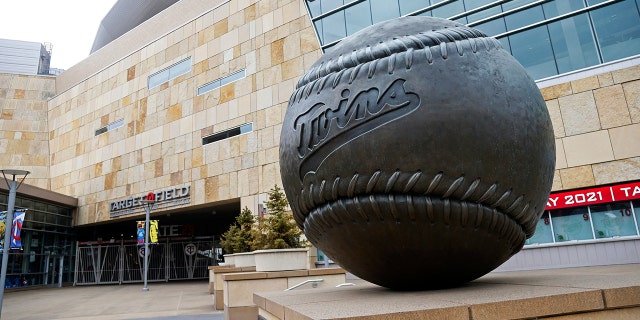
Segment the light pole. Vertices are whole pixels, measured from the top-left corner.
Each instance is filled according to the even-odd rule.
[[[14,170],[7,169],[3,170],[0,170],[9,188],[9,192],[8,207],[5,222],[5,229],[1,268],[0,281],[0,318],[2,309],[3,299],[6,277],[9,254],[11,235],[11,231],[13,223],[13,213],[15,204],[16,192],[19,187],[30,172],[25,170]],[[20,182],[16,181],[16,176],[22,176]],[[7,175],[12,176],[12,178],[8,180]]]
[[[145,218],[145,227],[144,250],[144,284],[143,291],[149,291],[147,284],[148,280],[148,268],[149,246],[149,236],[150,212],[152,207],[155,202],[155,192],[149,192],[145,200],[140,200],[141,203],[145,204],[145,209],[146,213]]]

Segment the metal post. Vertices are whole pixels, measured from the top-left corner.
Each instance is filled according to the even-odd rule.
[[[149,225],[151,205],[153,204],[148,203],[145,208],[146,210],[145,225],[144,254],[144,284],[143,291],[147,291],[149,290],[147,285],[148,273],[148,268],[149,246]]]
[[[2,261],[0,277],[0,316],[1,318],[4,292],[6,278],[10,244],[11,236],[11,231],[13,224],[13,214],[17,189],[29,173],[29,171],[19,170],[0,170],[2,173],[9,187],[9,192],[8,207],[5,222],[5,230],[2,257]],[[15,179],[17,175],[21,176],[25,175],[19,183]],[[9,180],[5,174],[13,175],[13,179]]]

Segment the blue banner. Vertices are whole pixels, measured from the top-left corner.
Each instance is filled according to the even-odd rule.
[[[22,250],[21,237],[21,231],[24,219],[26,213],[26,209],[23,209],[14,211],[13,223],[12,225],[10,245],[10,249],[17,249]]]
[[[144,246],[145,240],[145,222],[143,221],[137,221],[137,242],[138,246]]]

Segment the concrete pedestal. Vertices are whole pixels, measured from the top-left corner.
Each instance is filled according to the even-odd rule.
[[[278,292],[255,293],[253,300],[261,317],[267,320],[336,319],[373,319],[377,320],[408,319],[446,319],[481,320],[543,318],[569,320],[587,319],[594,320],[617,319],[640,319],[640,264],[621,265],[509,272],[494,272],[460,287],[440,290],[404,292],[393,291],[361,280],[353,281],[356,285],[349,286]]]

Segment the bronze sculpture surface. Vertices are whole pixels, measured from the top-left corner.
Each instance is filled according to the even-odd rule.
[[[479,31],[445,19],[426,17],[404,17],[374,25],[343,40],[317,61],[299,81],[290,99],[281,134],[280,161],[283,184],[297,223],[311,242],[344,268],[362,279],[393,289],[404,290],[450,287],[473,280],[493,270],[521,249],[526,239],[532,236],[550,192],[555,164],[555,145],[552,124],[544,101],[536,85],[523,68],[497,41]]]

